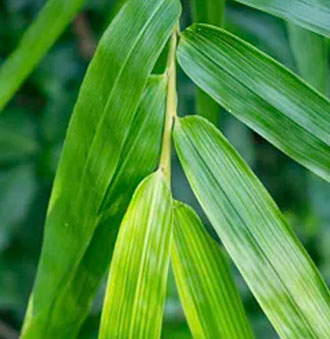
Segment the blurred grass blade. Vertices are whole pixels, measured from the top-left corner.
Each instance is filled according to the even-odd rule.
[[[127,136],[149,74],[171,33],[180,13],[180,5],[179,1],[157,0],[148,1],[136,0],[127,3],[103,36],[83,82],[67,134],[56,177],[48,210],[42,252],[37,275],[23,330],[23,338],[41,338],[57,336],[56,331],[62,330],[53,328],[49,325],[58,321],[59,314],[54,311],[57,299],[70,283],[74,271],[78,270],[91,240],[101,213],[108,187],[114,177]],[[72,323],[63,323],[62,327],[70,333]],[[63,311],[61,320],[65,322],[69,317],[63,317]],[[66,303],[71,305],[71,300]]]
[[[189,117],[176,123],[174,137],[180,160],[193,190],[210,221],[250,288],[281,337],[286,338],[330,338],[330,299],[329,291],[310,258],[284,219],[276,205],[266,190],[241,158],[219,131],[204,119],[197,117]]]
[[[244,311],[240,297],[226,260],[221,252],[220,246],[216,242],[206,231],[197,214],[189,206],[176,202],[174,209],[174,221],[172,255],[173,267],[180,297],[191,332],[195,338],[239,338],[246,339],[254,337]]]
[[[48,0],[34,21],[24,34],[21,39],[17,47],[8,58],[1,66],[0,71],[0,113],[5,106],[34,68],[50,48],[83,5],[86,0]]]
[[[325,36],[330,36],[330,2],[327,0],[258,0],[234,0],[238,2],[266,12],[292,22],[307,29]]]
[[[78,331],[89,310],[92,300],[107,269],[111,258],[120,223],[127,208],[134,191],[138,184],[143,178],[154,170],[158,162],[160,150],[161,136],[163,128],[165,106],[166,82],[163,76],[152,76],[148,83],[122,152],[114,178],[109,186],[100,210],[100,214],[98,218],[96,228],[87,249],[76,270],[73,270],[66,275],[68,282],[62,290],[57,292],[56,299],[48,311],[44,311],[42,316],[35,319],[29,324],[29,331],[33,331],[34,326],[39,327],[43,319],[47,319],[47,330],[51,333],[61,333],[65,327],[65,332],[68,337],[74,337]],[[64,321],[63,317],[63,311],[68,312]],[[51,312],[51,319],[47,318],[49,316],[48,312]]]
[[[225,31],[214,27],[201,24],[192,26],[182,33],[178,53],[178,59],[181,66],[191,79],[200,87],[230,112],[285,153],[309,169],[330,182],[330,101],[310,87],[286,68],[255,48],[229,33]]]
[[[110,270],[106,296],[103,310],[99,335],[99,339],[118,338],[142,338],[159,338],[162,324],[163,310],[166,292],[166,286],[169,263],[172,228],[172,201],[170,191],[164,176],[159,170],[145,179],[138,187],[129,206],[120,229]]]
[[[192,13],[193,21],[199,23],[205,23],[214,25],[219,27],[223,27],[224,22],[225,4],[225,0],[192,0],[191,3],[192,9]],[[196,95],[196,110],[198,114],[206,118],[210,121],[216,125],[219,125],[219,120],[220,106],[201,89],[197,88]]]
[[[288,24],[288,35],[292,51],[296,61],[299,73],[304,79],[323,94],[327,95],[328,89],[328,78],[329,74],[328,69],[328,50],[327,41],[324,37],[293,24]]]

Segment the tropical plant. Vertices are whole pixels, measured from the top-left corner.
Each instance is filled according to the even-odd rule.
[[[173,138],[176,151],[193,192],[225,248],[280,337],[285,338],[330,338],[330,293],[316,267],[267,191],[235,149],[215,126],[219,124],[217,110],[221,106],[290,157],[330,183],[330,102],[326,97],[327,74],[321,69],[327,58],[325,37],[330,35],[330,2],[323,0],[292,0],[289,5],[283,0],[241,0],[237,1],[288,20],[291,43],[303,79],[272,58],[223,28],[224,0],[192,0],[195,24],[181,32],[179,26],[181,7],[179,0],[129,0],[122,7],[105,32],[85,75],[67,132],[48,208],[41,256],[21,335],[23,339],[50,338],[75,338],[87,315],[102,279],[109,268],[108,280],[98,338],[160,338],[169,265],[172,263],[179,294],[192,335],[197,338],[254,338],[225,255],[192,208],[173,199],[171,191],[171,151]],[[0,71],[0,109],[5,105],[80,7],[84,1],[49,0],[32,26],[27,31],[17,49],[3,65]],[[201,116],[177,117],[177,61],[185,73],[199,88],[197,95],[197,111]],[[164,53],[167,58],[162,75],[152,74],[156,63],[162,63]],[[314,54],[304,55],[301,40],[309,41]],[[314,71],[310,71],[311,62],[308,58],[319,60]]]

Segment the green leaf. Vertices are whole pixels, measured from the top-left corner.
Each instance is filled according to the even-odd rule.
[[[327,95],[328,79],[329,72],[328,71],[328,50],[327,41],[324,37],[293,24],[288,24],[289,41],[290,41],[292,51],[294,55],[298,68],[299,74],[308,82],[322,93]]]
[[[222,27],[224,23],[225,0],[192,0],[191,4],[192,6],[192,11],[193,21],[199,23],[205,23],[212,24],[219,27]],[[217,125],[219,124],[219,118],[220,108],[218,104],[203,91],[197,88],[196,95],[196,109],[197,113],[206,118],[213,123]]]
[[[84,79],[69,127],[58,169],[48,209],[42,252],[34,288],[30,301],[23,331],[23,338],[46,338],[52,329],[50,323],[56,323],[60,314],[52,312],[56,305],[56,298],[67,289],[75,272],[83,259],[100,217],[108,188],[114,177],[130,127],[148,77],[178,18],[180,11],[180,3],[172,0],[154,0],[150,1],[136,0],[127,3],[104,35]],[[72,323],[65,324],[61,326],[70,332]],[[70,321],[70,316],[64,317],[62,312],[61,321]],[[67,305],[76,303],[70,300]]]
[[[65,273],[68,282],[62,290],[57,292],[51,311],[51,315],[46,312],[42,314],[43,319],[47,319],[47,331],[61,333],[65,330],[66,336],[75,336],[88,312],[96,292],[109,264],[120,224],[134,191],[143,178],[154,170],[158,162],[160,150],[161,136],[163,128],[165,106],[166,82],[164,76],[152,76],[148,83],[122,152],[120,158],[116,173],[108,189],[102,204],[94,233],[77,269]],[[29,325],[29,330],[32,331],[33,326],[39,327],[42,320],[40,316]],[[67,311],[67,316],[63,319],[63,311]]]
[[[218,130],[204,119],[196,117],[188,117],[176,123],[174,137],[180,160],[194,193],[218,235],[266,314],[282,338],[330,338],[330,293],[312,261],[284,219],[271,197],[242,159]]]
[[[292,22],[307,29],[325,36],[330,36],[330,2],[327,0],[291,0],[287,1],[283,0],[235,0],[235,1],[271,14]]]
[[[181,301],[192,333],[195,338],[242,338],[246,339],[254,337],[246,317],[240,297],[226,260],[215,240],[208,234],[196,213],[189,206],[176,202],[174,209],[174,221],[172,257],[173,267]]]
[[[161,329],[169,263],[172,228],[172,200],[170,191],[163,173],[158,171],[145,179],[139,186],[134,195],[121,225],[110,270],[105,302],[102,314],[101,325],[99,339],[114,338],[159,338]]]
[[[194,82],[230,112],[285,153],[326,180],[330,181],[330,101],[311,88],[299,78],[283,66],[245,42],[225,31],[211,26],[197,24],[189,28],[182,34],[178,51],[178,59],[182,68]]]
[[[0,113],[5,106],[34,68],[51,47],[85,2],[85,0],[49,0],[41,10],[36,18],[23,35],[17,47],[3,64],[0,69]]]

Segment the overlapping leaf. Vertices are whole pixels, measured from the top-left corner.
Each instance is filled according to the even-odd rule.
[[[282,0],[234,0],[236,1],[255,8],[269,13],[295,23],[310,30],[325,36],[330,36],[330,2],[327,0],[292,0],[288,1]]]
[[[166,293],[166,286],[170,255],[170,249],[172,229],[172,198],[164,175],[159,171],[145,179],[139,186],[125,215],[118,237],[110,270],[107,290],[99,335],[99,339],[118,338],[135,338],[159,338],[161,328],[164,302]]]
[[[85,2],[85,0],[49,0],[42,9],[34,21],[24,34],[18,46],[8,58],[1,66],[0,71],[0,113],[11,98],[33,69],[53,44]]]
[[[181,66],[196,84],[234,115],[288,155],[330,182],[330,101],[314,90],[291,72],[274,60],[238,38],[223,30],[207,25],[197,24],[189,28],[182,34],[178,52],[178,58]]]
[[[180,296],[190,328],[194,338],[254,338],[247,320],[239,294],[229,268],[219,246],[206,231],[196,213],[189,207],[181,203],[176,203],[174,210],[173,246],[172,255],[173,267]]]
[[[195,194],[217,233],[268,317],[282,338],[328,338],[330,334],[329,320],[330,316],[330,296],[327,288],[310,258],[284,219],[276,205],[262,185],[238,154],[218,131],[204,119],[196,117],[188,117],[176,123],[174,136],[177,151],[187,177]]]
[[[71,282],[72,273],[85,267],[79,268],[99,220],[109,185],[114,177],[130,127],[148,77],[178,18],[180,11],[179,1],[160,0],[145,1],[137,0],[126,4],[104,35],[84,79],[67,134],[55,181],[47,215],[43,248],[33,293],[31,297],[23,331],[23,338],[33,338],[55,336],[49,323],[59,321],[60,314],[56,313],[56,297],[66,290]],[[70,334],[71,317],[63,318],[63,311],[61,321],[69,320],[67,324],[62,323],[62,329],[66,328]],[[78,300],[67,300],[67,306],[71,306]]]

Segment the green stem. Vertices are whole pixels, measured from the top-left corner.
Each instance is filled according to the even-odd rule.
[[[178,26],[172,33],[170,44],[167,66],[167,70],[166,70],[168,79],[166,111],[165,123],[164,130],[163,139],[162,150],[160,158],[160,168],[170,183],[171,179],[171,140],[173,121],[174,118],[177,114],[177,97],[176,84],[177,80],[176,69],[176,56],[177,40]]]

